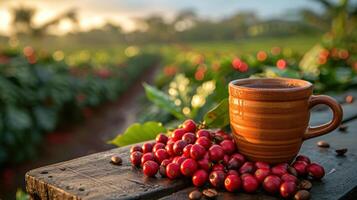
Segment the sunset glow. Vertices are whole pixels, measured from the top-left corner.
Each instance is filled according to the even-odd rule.
[[[315,5],[309,5],[308,0],[296,1],[292,2],[277,0],[273,0],[268,4],[263,4],[258,0],[253,0],[248,3],[243,0],[230,1],[223,4],[219,1],[215,0],[208,0],[203,4],[199,2],[184,0],[178,2],[165,0],[154,0],[150,1],[136,0],[127,1],[115,0],[108,0],[104,2],[92,0],[78,0],[74,1],[66,0],[57,1],[43,0],[34,0],[30,1],[22,0],[6,0],[0,2],[0,35],[10,35],[12,19],[11,14],[13,8],[17,8],[23,6],[37,9],[34,18],[34,25],[38,26],[71,9],[76,9],[78,24],[76,26],[69,21],[61,23],[49,31],[53,34],[64,34],[75,30],[82,31],[87,31],[94,28],[98,28],[109,22],[113,24],[120,25],[124,31],[129,32],[138,28],[135,22],[137,18],[139,18],[154,14],[158,14],[169,20],[173,18],[180,10],[189,9],[193,9],[201,18],[208,19],[223,18],[239,11],[252,11],[263,17],[272,17],[285,14],[292,9],[302,8],[307,6],[316,10],[321,9]]]

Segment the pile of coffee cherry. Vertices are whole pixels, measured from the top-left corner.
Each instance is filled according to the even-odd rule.
[[[234,192],[243,191],[249,193],[254,193],[261,187],[267,192],[271,194],[280,194],[283,198],[308,199],[310,198],[308,191],[311,187],[311,183],[307,179],[313,179],[320,180],[325,174],[323,167],[316,163],[312,163],[308,157],[301,155],[297,156],[294,162],[290,165],[287,163],[282,163],[272,166],[264,162],[253,162],[249,161],[241,154],[237,150],[235,142],[231,135],[219,130],[215,130],[198,129],[196,123],[192,120],[186,120],[179,128],[173,131],[169,137],[164,134],[157,135],[156,142],[150,142],[146,143],[141,146],[132,146],[130,158],[132,165],[143,168],[143,172],[146,176],[153,177],[158,173],[162,176],[171,179],[176,179],[184,177],[192,179],[193,185],[197,187],[208,186],[218,189],[225,189],[230,192]]]

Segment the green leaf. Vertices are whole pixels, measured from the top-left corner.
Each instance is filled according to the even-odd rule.
[[[119,146],[123,146],[127,145],[144,141],[150,140],[155,138],[157,134],[164,132],[166,132],[166,128],[162,126],[163,125],[159,122],[150,121],[143,124],[135,123],[128,127],[124,133],[117,136],[117,137],[107,143],[113,144]]]
[[[47,131],[50,131],[54,129],[56,125],[57,119],[56,113],[54,109],[47,108],[39,106],[38,106],[34,108],[34,116],[36,120],[40,127]]]
[[[171,101],[168,95],[154,87],[144,83],[144,86],[147,98],[151,101],[156,105],[175,116],[176,118],[181,119],[185,119],[185,116],[181,113],[180,108],[175,105],[173,101]]]
[[[29,114],[26,110],[12,106],[8,106],[5,113],[5,122],[10,129],[13,130],[23,130],[31,127],[32,123],[31,118]]]
[[[25,192],[21,190],[23,189],[19,188],[18,188],[16,192],[16,200],[29,200],[30,198],[28,194]]]
[[[228,102],[228,98],[223,99],[218,105],[205,114],[204,119],[204,124],[209,128],[222,128],[228,125],[229,123],[228,103]]]

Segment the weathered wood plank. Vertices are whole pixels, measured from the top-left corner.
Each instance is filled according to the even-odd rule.
[[[156,199],[190,186],[189,180],[182,180],[171,181],[167,179],[159,178],[147,178],[142,174],[140,170],[132,167],[129,162],[129,147],[124,147],[111,150],[48,166],[32,170],[26,174],[26,180],[27,190],[33,199]],[[302,151],[310,156],[314,160],[324,162],[324,158],[328,158],[328,162],[324,164],[327,170],[334,168],[336,171],[327,176],[325,181],[313,188],[315,192],[317,187],[324,187],[325,182],[331,183],[335,180],[329,180],[330,175],[340,182],[344,180],[336,179],[343,173],[341,177],[346,176],[347,172],[353,175],[348,185],[357,185],[354,181],[353,177],[357,177],[357,173],[346,170],[351,168],[351,164],[357,167],[356,158],[357,151],[353,144],[357,139],[356,135],[357,125],[353,124],[357,121],[351,121],[348,130],[355,133],[342,134],[337,131],[331,134],[308,141],[304,145]],[[346,144],[350,149],[346,158],[336,158],[333,154],[332,149],[322,151],[314,149],[315,147],[314,143],[319,139],[325,139],[329,141],[338,141],[334,143]],[[354,119],[357,115],[357,100],[352,104],[343,104],[345,121]],[[312,118],[312,124],[320,124],[328,121],[330,114],[325,110],[320,112],[314,112]],[[123,159],[123,166],[116,166],[109,163],[110,157],[114,154],[119,154]],[[239,198],[246,199],[272,199],[272,197],[262,194],[252,196],[247,194],[240,194]],[[166,199],[178,198],[181,194],[184,200],[187,198],[186,193],[192,189],[190,188],[174,194],[175,196],[167,196]],[[237,196],[224,192],[222,197],[229,199],[237,198]],[[322,198],[324,197],[321,191]]]
[[[326,171],[326,175],[322,181],[313,181],[313,187],[311,191],[312,199],[326,200],[347,199],[357,199],[357,172],[356,168],[357,164],[357,147],[356,143],[357,139],[357,119],[347,123],[350,131],[342,133],[337,130],[330,134],[309,140],[304,143],[300,153],[308,156],[315,162],[322,164]],[[258,192],[260,193],[254,194],[236,193],[234,194],[226,192],[220,192],[217,199],[231,200],[236,199],[250,200],[261,199],[267,200],[280,199],[277,197],[268,195],[262,191]],[[178,199],[187,199],[189,193],[197,188],[190,187],[171,195],[161,198],[161,200]],[[324,140],[329,142],[331,146],[330,148],[321,148],[317,147],[316,142],[319,140]],[[348,151],[344,157],[337,156],[334,150],[338,148],[348,148]]]
[[[167,179],[159,178],[148,178],[142,175],[141,171],[130,165],[129,158],[129,147],[115,149],[108,151],[87,156],[80,158],[32,170],[26,174],[26,180],[27,190],[33,198],[39,197],[42,199],[128,199],[157,198],[181,189],[185,186],[185,180],[171,181]],[[112,165],[109,161],[113,154],[119,154],[123,159],[123,165],[119,166]]]

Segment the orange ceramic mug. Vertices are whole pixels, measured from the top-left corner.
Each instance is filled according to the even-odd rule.
[[[304,140],[322,135],[330,132],[338,127],[341,122],[343,112],[341,107],[338,102],[329,96],[321,95],[312,95],[313,91],[313,85],[309,82],[303,80],[283,78],[263,78],[259,79],[241,79],[230,82],[229,87],[229,112],[232,131],[240,153],[246,156],[249,160],[256,161],[263,161],[271,163],[291,162],[298,153]],[[333,120],[327,123],[316,127],[309,127],[310,109],[317,104],[326,104],[333,110]]]

